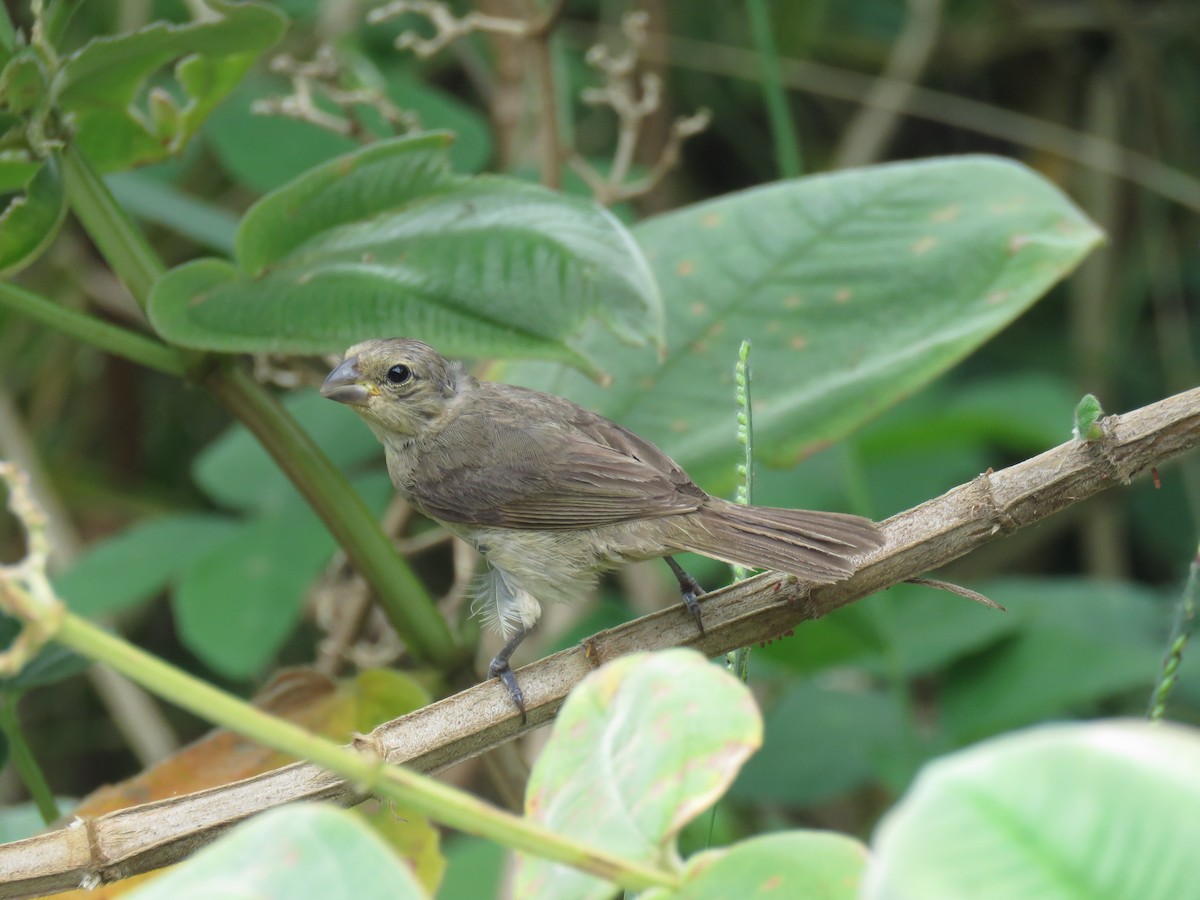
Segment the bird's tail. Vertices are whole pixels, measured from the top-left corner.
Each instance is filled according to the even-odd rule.
[[[856,568],[850,559],[857,554],[879,548],[885,541],[876,523],[867,519],[847,514],[740,505],[713,498],[696,513],[681,544],[684,549],[747,568],[764,568],[792,574],[806,581],[818,583],[832,583],[848,577]]]

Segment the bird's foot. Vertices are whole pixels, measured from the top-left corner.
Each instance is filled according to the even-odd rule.
[[[527,724],[527,714],[523,692],[507,658],[502,659],[498,656],[490,664],[488,670],[488,679],[499,678],[508,691],[512,701],[519,711],[522,724]]]
[[[675,575],[679,584],[681,596],[684,604],[693,618],[701,635],[705,634],[698,598],[705,594],[704,590],[692,575],[685,570],[669,555],[663,558]]]
[[[522,724],[527,724],[527,714],[524,695],[510,664],[510,657],[522,641],[534,630],[535,626],[520,629],[510,638],[489,664],[488,671],[488,679],[498,678],[508,690],[511,700],[519,711]]]

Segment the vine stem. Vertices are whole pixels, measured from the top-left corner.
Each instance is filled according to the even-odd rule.
[[[112,354],[167,374],[183,377],[187,375],[187,363],[184,357],[174,348],[146,336],[110,323],[90,314],[61,305],[13,283],[0,282],[0,305],[44,324],[63,334]]]
[[[160,696],[212,722],[286,754],[306,759],[354,784],[359,790],[392,800],[453,828],[581,869],[636,892],[651,887],[678,887],[677,875],[618,857],[563,837],[531,821],[499,809],[463,791],[398,766],[387,764],[381,758],[355,751],[315,735],[301,727],[268,714],[189,675],[67,611],[58,625],[54,639],[84,656],[113,668]]]
[[[69,144],[63,155],[64,180],[71,204],[89,236],[144,311],[153,285],[165,273],[166,268],[131,218],[115,200],[101,177],[74,144]]]

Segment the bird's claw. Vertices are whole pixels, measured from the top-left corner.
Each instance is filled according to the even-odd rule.
[[[489,664],[488,679],[498,678],[508,690],[511,700],[520,712],[522,725],[527,724],[527,714],[524,695],[516,677],[507,659],[496,658]]]
[[[704,593],[697,584],[696,590],[691,590],[687,589],[681,590],[681,596],[684,604],[694,620],[696,624],[701,636],[705,635],[705,630],[702,619],[700,605],[698,601],[698,596]]]

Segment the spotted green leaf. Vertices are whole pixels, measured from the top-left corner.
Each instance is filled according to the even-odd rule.
[[[639,654],[612,661],[587,677],[571,693],[558,716],[552,736],[533,769],[526,795],[526,815],[553,830],[628,859],[655,865],[670,854],[678,831],[716,800],[729,786],[743,762],[761,744],[762,720],[746,685],[693,651],[678,649],[652,654]],[[539,858],[520,857],[514,879],[514,896],[553,896],[561,900],[611,897],[613,886],[597,878]]]
[[[1021,164],[989,157],[961,157],[882,166],[786,181],[720,198],[648,220],[633,229],[662,287],[668,322],[666,359],[625,348],[593,331],[581,346],[615,375],[611,387],[595,386],[562,367],[525,365],[508,371],[512,380],[561,393],[611,417],[661,446],[713,491],[730,490],[740,449],[734,438],[732,368],[742,339],[754,342],[754,447],[759,463],[786,467],[858,426],[951,367],[1028,308],[1101,240],[1101,233],[1057,188]]]
[[[659,889],[647,892],[641,900],[723,900],[734,897],[744,900],[776,900],[780,898],[822,898],[826,900],[855,900],[867,859],[866,847],[856,839],[832,832],[810,831],[790,831],[751,838],[728,847],[703,852],[689,859],[685,869],[683,883],[679,890]]]

